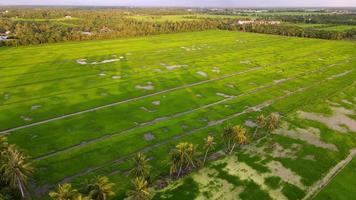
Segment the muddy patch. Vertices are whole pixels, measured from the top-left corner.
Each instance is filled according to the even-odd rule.
[[[349,110],[342,107],[331,107],[333,114],[332,116],[324,116],[320,114],[301,111],[298,111],[298,117],[305,119],[319,122],[325,125],[329,128],[336,131],[343,133],[346,133],[350,131],[352,132],[356,132],[356,121],[352,119],[349,115],[355,115],[355,113],[353,110]]]
[[[243,162],[238,162],[236,159],[232,158],[228,158],[226,167],[223,170],[231,175],[239,177],[241,181],[247,180],[252,181],[259,185],[261,189],[265,191],[274,199],[282,200],[286,200],[287,198],[278,190],[274,190],[268,186],[264,183],[265,178],[269,176],[269,173],[260,174],[250,166]]]
[[[254,121],[250,120],[246,120],[244,124],[245,124],[245,126],[252,128],[257,127],[257,125]]]
[[[302,158],[305,160],[316,161],[315,156],[313,155],[307,155]]]
[[[305,187],[303,183],[301,181],[301,177],[289,169],[284,167],[280,162],[274,161],[270,161],[272,162],[267,163],[267,167],[271,170],[272,174],[279,177],[286,182],[288,182],[302,189],[306,188]]]
[[[301,147],[301,145],[295,144],[293,144],[291,148],[284,148],[278,143],[273,143],[272,146],[272,156],[275,158],[289,158],[293,160],[295,160],[297,158],[296,153],[300,151]]]
[[[228,181],[217,177],[218,173],[215,169],[207,168],[203,168],[205,169],[200,170],[192,175],[193,180],[199,185],[199,193],[197,197],[194,199],[199,200],[204,200],[208,198],[214,200],[218,200],[222,199],[227,200],[231,200],[236,199],[237,196],[243,191],[243,187],[237,187],[230,183]]]
[[[314,146],[331,150],[336,151],[338,150],[336,146],[334,144],[328,143],[325,142],[320,139],[320,130],[316,128],[312,127],[310,127],[307,129],[298,128],[294,129],[290,129],[288,123],[282,123],[281,128],[277,129],[272,133],[285,136],[295,139],[304,141]]]

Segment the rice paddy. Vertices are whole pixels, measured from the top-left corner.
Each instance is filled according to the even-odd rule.
[[[356,43],[345,41],[331,41],[213,30],[211,31],[170,34],[128,39],[66,43],[13,48],[0,48],[0,132],[29,155],[36,169],[31,186],[37,198],[45,198],[49,190],[59,183],[70,182],[74,185],[79,185],[86,179],[99,174],[107,176],[115,183],[118,196],[123,197],[130,183],[127,175],[132,165],[131,157],[138,152],[145,152],[149,157],[153,170],[152,180],[158,180],[169,173],[168,153],[180,140],[201,144],[207,135],[220,135],[224,126],[229,123],[245,125],[253,133],[253,119],[262,113],[278,112],[282,118],[283,125],[272,134],[245,146],[234,155],[212,162],[208,166],[157,192],[155,199],[221,199],[221,193],[228,193],[226,199],[303,199],[320,179],[349,154],[350,150],[356,147],[355,129],[356,117],[356,70]]]

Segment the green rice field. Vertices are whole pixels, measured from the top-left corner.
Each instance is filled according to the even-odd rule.
[[[156,192],[154,199],[220,199],[222,193],[228,194],[225,199],[302,199],[308,195],[313,187],[338,163],[349,155],[351,149],[356,148],[356,43],[347,41],[332,41],[215,30],[209,31],[169,34],[136,38],[100,41],[73,42],[12,48],[4,47],[0,49],[0,132],[30,156],[35,170],[31,186],[35,199],[43,199],[59,183],[70,182],[75,186],[80,186],[83,181],[96,175],[106,175],[116,186],[117,199],[121,199],[130,186],[130,179],[127,175],[132,166],[131,158],[138,152],[145,152],[151,160],[153,181],[166,177],[169,172],[169,152],[178,142],[185,141],[201,144],[207,135],[214,135],[219,138],[224,126],[229,123],[245,125],[251,134],[254,129],[252,121],[259,115],[277,112],[281,116],[282,124],[274,133],[251,143],[238,150],[234,155],[210,162],[208,166],[191,174]],[[332,183],[316,197],[323,200],[327,192],[338,185]],[[334,181],[345,179],[341,171]],[[343,191],[356,192],[346,185]]]

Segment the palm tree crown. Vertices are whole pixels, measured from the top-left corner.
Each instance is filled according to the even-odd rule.
[[[104,200],[109,199],[107,198],[115,195],[115,194],[113,191],[113,186],[114,188],[115,184],[110,182],[108,178],[104,176],[97,176],[87,187],[88,192],[89,190],[89,197],[93,200]]]
[[[152,198],[151,194],[148,188],[148,182],[142,177],[136,177],[132,182],[132,183],[134,186],[134,190],[131,190],[127,192],[129,199],[136,200],[148,200]]]
[[[3,153],[5,158],[4,164],[1,167],[1,171],[2,171],[5,178],[9,183],[9,185],[13,188],[18,188],[20,191],[22,196],[25,197],[25,191],[27,186],[27,182],[30,175],[31,176],[33,169],[29,163],[27,162],[27,158],[24,154],[17,150],[17,149],[14,145],[10,145],[5,153]]]
[[[50,192],[49,195],[53,200],[73,200],[78,199],[80,195],[79,194],[77,190],[72,188],[71,184],[66,183],[62,185],[58,185],[58,187],[57,191],[53,192],[55,191]]]
[[[148,164],[149,159],[142,153],[138,153],[133,159],[134,163],[134,167],[130,172],[130,174],[134,177],[141,177],[148,178],[150,171],[151,167]]]

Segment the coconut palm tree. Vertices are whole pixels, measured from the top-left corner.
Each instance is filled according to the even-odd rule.
[[[152,198],[152,196],[148,188],[148,182],[142,177],[136,177],[132,182],[133,186],[134,184],[134,189],[127,192],[127,197],[128,195],[129,199],[136,200],[148,200]]]
[[[60,183],[58,186],[57,191],[51,191],[49,194],[50,197],[54,200],[74,200],[78,198],[78,196],[80,196],[77,190],[72,188],[71,184],[67,183],[66,183],[62,185]]]
[[[271,132],[277,128],[278,128],[279,122],[279,115],[276,113],[271,113],[267,121],[267,128],[269,131],[270,132]]]
[[[28,178],[32,175],[33,169],[30,164],[30,163],[27,162],[27,158],[24,154],[17,150],[17,149],[14,145],[10,145],[5,153],[4,152],[5,161],[1,167],[1,171],[3,172],[3,175],[6,180],[12,188],[17,188],[20,190],[22,197],[25,197],[25,193],[26,191]]]
[[[265,129],[267,125],[267,121],[264,115],[263,114],[259,116],[258,116],[256,120],[256,123],[257,125],[254,132],[253,137],[254,139],[256,134],[258,130],[259,129]]]
[[[95,200],[105,200],[112,196],[116,195],[115,194],[113,191],[113,186],[114,188],[115,184],[110,182],[108,178],[104,176],[98,176],[90,182],[87,186],[87,190],[89,193],[89,195],[90,199]]]
[[[223,137],[222,137],[226,147],[226,152],[229,152],[231,150],[233,138],[233,126],[230,124],[228,124],[228,125],[224,127],[223,133]]]
[[[176,145],[176,151],[178,152],[179,158],[179,163],[180,165],[178,173],[178,177],[179,177],[183,167],[184,166],[186,170],[187,169],[190,167],[196,168],[196,160],[197,162],[196,155],[196,146],[195,146],[191,143],[185,142],[183,142]]]
[[[146,179],[149,177],[150,169],[152,168],[148,164],[149,159],[142,153],[138,153],[133,159],[134,163],[134,167],[130,172],[131,176],[136,177],[142,177]]]
[[[231,154],[236,146],[237,145],[242,145],[247,143],[247,134],[246,129],[239,125],[237,125],[233,127],[233,146],[231,147],[230,154]]]
[[[214,141],[214,137],[212,136],[206,136],[208,137],[203,140],[205,140],[204,143],[205,153],[203,163],[203,165],[205,165],[206,159],[209,152],[210,151],[213,149],[216,143]]]

